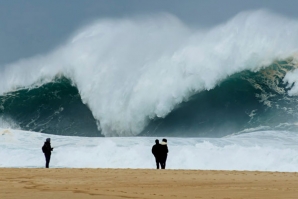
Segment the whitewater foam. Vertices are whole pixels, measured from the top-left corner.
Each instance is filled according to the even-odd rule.
[[[131,136],[139,134],[153,117],[164,117],[174,109],[177,104],[187,100],[192,95],[203,90],[210,90],[230,75],[245,70],[256,71],[271,64],[273,61],[295,56],[298,44],[298,21],[286,18],[266,11],[261,10],[241,13],[222,25],[208,29],[195,29],[187,26],[173,16],[166,14],[138,18],[116,19],[102,19],[80,30],[64,44],[49,54],[34,57],[7,65],[0,75],[0,94],[21,88],[35,86],[50,82],[55,76],[63,75],[71,79],[79,90],[82,100],[91,110],[94,117],[99,121],[102,134],[106,136]],[[297,72],[294,72],[285,77],[285,82],[293,83]],[[297,93],[298,89],[294,86],[289,94]]]
[[[141,137],[97,138],[75,137],[50,135],[34,132],[30,132],[7,129],[0,130],[0,159],[1,157],[0,167],[30,167],[37,168],[44,167],[45,160],[41,148],[46,138],[51,137],[52,145],[54,149],[51,160],[50,167],[55,168],[155,168],[155,161],[151,151],[155,138]],[[261,131],[252,133],[231,136],[224,138],[168,138],[169,153],[167,163],[167,169],[192,169],[215,170],[249,170],[298,172],[298,149],[297,145],[298,137],[296,134],[288,132]]]

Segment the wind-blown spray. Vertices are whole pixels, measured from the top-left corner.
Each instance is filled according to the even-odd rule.
[[[78,89],[82,100],[90,109],[104,136],[131,136],[139,134],[152,118],[166,116],[179,104],[200,91],[212,89],[229,76],[244,70],[257,71],[271,64],[273,61],[295,56],[298,45],[298,21],[285,18],[266,11],[261,10],[241,13],[224,24],[208,29],[200,29],[190,28],[173,16],[165,14],[152,17],[117,19],[102,19],[80,30],[64,44],[49,54],[20,61],[7,65],[0,75],[0,94],[21,88],[38,86],[50,81],[57,76],[64,76],[70,79]],[[291,83],[295,80],[288,77],[284,80]],[[289,93],[296,92],[296,87]]]

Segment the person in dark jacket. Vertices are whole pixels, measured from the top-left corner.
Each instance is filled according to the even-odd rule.
[[[167,139],[164,138],[161,143],[160,146],[160,155],[161,169],[165,169],[166,165],[167,155],[169,151],[168,150],[167,143]]]
[[[152,154],[154,155],[156,163],[157,169],[159,169],[159,165],[161,164],[160,159],[160,146],[159,141],[157,138],[155,141],[155,145],[153,145],[152,150]]]
[[[51,155],[51,151],[54,149],[51,147],[50,138],[47,138],[45,143],[44,144],[42,148],[43,154],[44,152],[46,162],[46,166],[44,167],[49,168],[49,166]]]

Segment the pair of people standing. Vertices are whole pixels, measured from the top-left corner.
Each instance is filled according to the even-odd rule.
[[[156,162],[157,169],[159,169],[159,164],[161,167],[161,169],[165,169],[166,165],[167,155],[169,151],[168,150],[167,143],[167,139],[164,138],[160,144],[158,139],[155,140],[156,145],[155,143],[152,148],[152,154],[154,155]]]

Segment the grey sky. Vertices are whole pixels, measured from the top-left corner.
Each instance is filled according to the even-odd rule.
[[[0,0],[0,66],[20,59],[47,52],[54,48],[64,41],[73,32],[80,27],[96,19],[104,17],[109,17],[118,18],[142,14],[151,14],[163,12],[167,12],[176,16],[187,24],[198,26],[212,26],[221,23],[234,16],[241,11],[264,8],[291,18],[298,18],[298,0],[251,0],[247,1],[239,0],[47,0]]]

